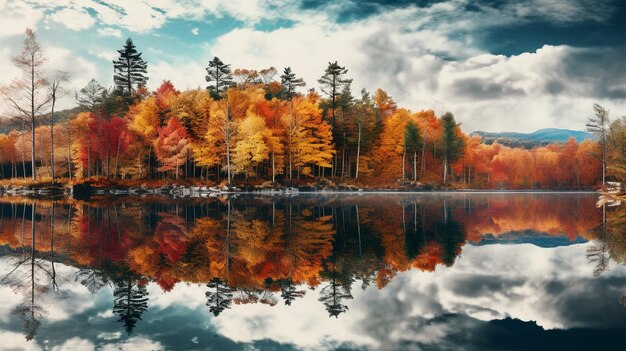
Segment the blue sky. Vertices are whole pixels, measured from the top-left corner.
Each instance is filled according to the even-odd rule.
[[[234,68],[258,69],[273,66],[279,69],[289,66],[313,88],[328,62],[336,60],[349,69],[349,76],[354,79],[353,90],[384,88],[402,105],[413,110],[432,108],[438,113],[452,111],[467,130],[530,131],[546,127],[582,129],[594,102],[602,103],[617,117],[626,113],[626,71],[623,66],[626,49],[626,4],[620,0],[444,0],[393,1],[251,0],[218,1],[214,0],[166,0],[146,1],[124,0],[0,0],[0,84],[7,84],[18,73],[9,60],[18,50],[26,27],[36,28],[49,60],[48,68],[68,70],[73,74],[72,88],[81,88],[92,76],[106,86],[112,82],[112,60],[127,37],[131,37],[148,62],[150,88],[155,89],[163,79],[171,79],[179,89],[204,87],[205,65],[215,54]]]

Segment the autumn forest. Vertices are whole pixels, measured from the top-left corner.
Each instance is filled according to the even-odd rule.
[[[325,178],[362,186],[396,187],[400,184],[429,188],[441,187],[495,189],[509,188],[590,189],[604,182],[606,175],[619,180],[623,173],[625,123],[623,119],[609,123],[607,110],[598,105],[587,127],[598,138],[578,143],[574,140],[527,149],[482,143],[480,136],[470,136],[462,131],[461,117],[448,112],[438,115],[432,110],[411,111],[398,106],[392,97],[382,89],[354,92],[348,69],[333,61],[320,72],[320,91],[310,88],[288,67],[280,72],[274,67],[258,70],[235,68],[215,57],[209,62],[205,72],[188,72],[192,74],[206,74],[207,88],[180,91],[166,80],[154,91],[147,91],[147,65],[132,40],[128,39],[113,64],[114,86],[108,90],[94,79],[77,92],[66,89],[70,78],[65,72],[47,73],[45,53],[33,31],[28,30],[20,54],[12,60],[25,76],[1,88],[5,106],[13,111],[10,120],[13,129],[0,136],[0,178],[63,181],[75,182],[87,179],[179,181],[248,184],[276,183],[295,184]],[[77,107],[61,113],[54,108],[61,97],[74,99]]]

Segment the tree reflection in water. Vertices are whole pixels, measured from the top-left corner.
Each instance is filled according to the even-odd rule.
[[[36,201],[14,198],[0,201],[0,241],[2,256],[11,262],[11,270],[2,276],[0,283],[22,293],[25,299],[14,311],[24,321],[26,338],[33,338],[46,313],[43,301],[62,297],[62,282],[71,280],[79,282],[93,295],[106,288],[112,291],[113,311],[128,334],[132,333],[149,307],[147,284],[155,281],[165,293],[180,283],[204,285],[207,310],[216,317],[234,305],[261,303],[273,306],[281,300],[288,306],[305,296],[306,288],[318,290],[320,304],[332,318],[347,312],[357,282],[362,289],[374,284],[381,290],[400,272],[412,269],[432,272],[439,265],[452,266],[467,243],[483,245],[485,238],[508,238],[526,234],[526,242],[546,238],[593,239],[596,244],[588,252],[599,273],[608,267],[609,258],[624,264],[624,212],[609,210],[603,222],[602,210],[596,209],[594,196],[575,194],[564,195],[536,194],[496,195],[460,195],[396,195],[264,197],[245,196],[205,199],[95,198],[87,202],[74,200]],[[77,269],[58,271],[54,265],[59,263]]]
[[[602,214],[602,219],[600,223],[588,231],[591,236],[592,244],[587,251],[587,259],[595,266],[594,275],[598,276],[609,270],[611,261],[622,265],[626,264],[626,212],[623,206],[610,206],[606,203],[600,202]],[[626,305],[626,292],[620,299],[621,304]]]

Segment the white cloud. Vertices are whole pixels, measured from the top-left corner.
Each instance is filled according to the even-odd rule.
[[[608,74],[602,64],[584,58],[594,51],[563,46],[546,46],[535,51],[510,57],[493,55],[478,49],[465,36],[451,35],[461,28],[479,28],[500,23],[501,17],[491,19],[469,15],[471,23],[462,18],[452,26],[450,21],[460,15],[450,4],[442,4],[425,9],[406,9],[393,11],[345,25],[332,23],[321,17],[309,22],[299,23],[292,27],[266,31],[244,28],[236,29],[218,38],[211,52],[234,67],[257,68],[272,66],[279,68],[291,66],[295,73],[304,77],[309,87],[317,87],[317,81],[329,61],[337,61],[349,69],[348,77],[354,78],[353,90],[384,88],[403,106],[416,110],[432,108],[438,113],[449,111],[454,113],[467,131],[478,130],[499,131],[503,130],[530,131],[547,127],[582,129],[595,101],[617,111],[626,111],[626,90],[616,77],[626,78],[608,59],[605,66],[614,68]],[[611,54],[611,49],[597,49],[598,55]],[[586,70],[564,69],[580,65]],[[600,85],[608,86],[604,91]]]
[[[108,340],[112,340],[119,339],[122,335],[122,333],[120,332],[101,332],[103,333],[99,333],[97,336],[98,339]],[[111,316],[108,317],[111,317],[114,315],[111,312]]]
[[[144,337],[131,337],[123,342],[110,344],[100,345],[98,349],[104,351],[151,351],[164,350],[164,347],[158,342],[153,341],[148,339]]]
[[[85,351],[95,350],[95,345],[91,341],[82,339],[77,337],[75,337],[67,340],[62,344],[52,348],[52,351],[74,350],[78,350]]]
[[[70,79],[69,83],[65,88],[70,91],[74,91],[84,87],[91,78],[99,78],[100,72],[95,63],[78,55],[74,52],[68,49],[59,47],[48,47],[44,48],[48,61],[46,64],[46,69],[51,70],[59,70],[68,72],[70,75]],[[59,102],[59,108],[66,108],[76,105],[71,93]]]
[[[162,61],[150,62],[148,66],[149,79],[148,86],[150,89],[154,90],[160,86],[163,80],[170,80],[178,90],[182,90],[189,89],[204,88],[207,84],[205,80],[206,71],[205,70],[206,62],[204,63],[193,61],[175,59],[177,60],[170,62]],[[205,61],[209,60],[208,57]]]
[[[89,49],[88,52],[89,54],[105,61],[108,63],[112,62],[117,56],[115,51],[99,50]]]
[[[75,31],[87,29],[92,27],[95,23],[94,18],[84,9],[65,8],[49,15],[53,21],[58,23],[70,29]]]
[[[26,28],[35,28],[37,24],[43,17],[43,11],[36,9],[21,1],[16,1],[0,0],[0,23],[3,23],[0,27],[0,38],[2,37],[23,34]]]
[[[32,342],[27,341],[23,335],[19,333],[12,332],[6,331],[0,331],[0,340],[2,340],[2,347],[8,350],[33,351],[38,351],[42,349],[37,345]]]
[[[312,10],[301,10],[297,2],[288,1],[244,0],[233,1],[201,0],[145,2],[120,0],[101,1],[87,0],[31,0],[41,8],[0,1],[0,21],[8,10],[8,19],[17,23],[39,21],[43,11],[77,16],[77,12],[84,14],[87,22],[95,20],[81,9],[89,8],[94,11],[98,35],[121,38],[123,30],[142,33],[151,31],[174,19],[205,21],[208,16],[230,16],[244,22],[243,26],[217,38],[213,47],[201,54],[163,53],[148,62],[150,76],[149,87],[156,88],[163,79],[171,79],[180,89],[203,87],[205,62],[215,54],[235,68],[292,67],[295,73],[304,77],[309,87],[318,87],[316,83],[329,61],[337,61],[348,68],[355,93],[362,87],[372,90],[380,87],[388,91],[401,105],[416,110],[432,108],[441,113],[449,110],[463,123],[465,130],[505,130],[528,131],[545,127],[582,129],[594,101],[606,105],[618,114],[626,110],[625,88],[613,78],[621,68],[609,64],[604,71],[601,63],[587,62],[583,69],[598,72],[596,77],[583,71],[563,71],[587,53],[567,46],[547,46],[536,51],[511,57],[492,55],[476,46],[477,33],[485,33],[497,26],[526,23],[540,18],[564,25],[580,21],[602,21],[612,14],[613,6],[608,0],[553,0],[511,1],[496,8],[466,0],[452,0],[421,7],[408,7],[384,12],[361,20],[340,24],[336,22],[337,13],[361,6],[355,1],[340,1]],[[294,20],[293,27],[259,31],[251,24],[279,18]],[[98,51],[91,47],[89,54],[109,63],[114,57],[115,51]],[[14,26],[2,26],[0,36],[14,34]],[[81,22],[63,21],[76,29],[90,24]],[[599,89],[603,79],[608,81],[606,92]],[[0,63],[0,72],[4,73],[8,60]],[[466,11],[467,4],[477,7],[478,11]],[[199,27],[192,27],[191,34],[199,35]],[[103,71],[102,76],[111,77]]]
[[[104,27],[102,28],[98,28],[97,31],[98,35],[104,37],[108,36],[112,37],[121,38],[122,34],[122,32],[118,29],[108,27]]]

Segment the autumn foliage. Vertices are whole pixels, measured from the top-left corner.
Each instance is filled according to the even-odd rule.
[[[0,244],[17,249],[35,244],[38,252],[56,251],[57,257],[66,257],[78,265],[95,269],[109,269],[113,266],[126,266],[137,275],[156,282],[166,291],[179,282],[204,283],[216,278],[241,291],[257,291],[279,289],[273,283],[289,281],[296,285],[323,286],[333,281],[345,281],[347,276],[384,286],[399,272],[411,269],[432,271],[439,265],[452,265],[467,242],[478,243],[508,238],[542,236],[566,238],[571,241],[594,236],[589,232],[601,219],[601,210],[595,208],[595,196],[563,195],[557,200],[551,194],[483,195],[474,194],[470,196],[384,197],[363,196],[348,198],[328,198],[322,204],[315,198],[305,198],[275,200],[246,198],[181,201],[121,200],[102,199],[91,203],[81,203],[74,200],[37,202],[35,237],[31,237],[31,200],[18,199],[0,204]],[[52,215],[56,224],[51,232]]]
[[[55,134],[55,160],[51,161],[48,125],[36,129],[38,172],[45,176],[54,161],[60,176],[71,173],[79,178],[96,176],[126,179],[169,179],[192,178],[235,181],[254,179],[277,181],[311,177],[335,177],[371,185],[393,186],[399,180],[408,179],[432,186],[443,184],[469,188],[548,188],[553,189],[593,187],[600,178],[597,142],[589,141],[578,143],[572,139],[562,144],[553,144],[532,149],[512,148],[497,144],[483,144],[479,137],[465,135],[451,114],[438,116],[431,110],[414,112],[398,107],[391,97],[379,88],[371,98],[365,91],[362,98],[335,111],[335,131],[329,118],[328,101],[313,91],[305,95],[291,93],[288,99],[280,96],[280,83],[262,83],[258,72],[238,70],[240,84],[225,91],[218,101],[206,90],[179,91],[167,80],[155,92],[138,94],[126,111],[107,108],[77,114]],[[0,136],[0,178],[14,178],[28,174],[30,134],[14,131]]]

